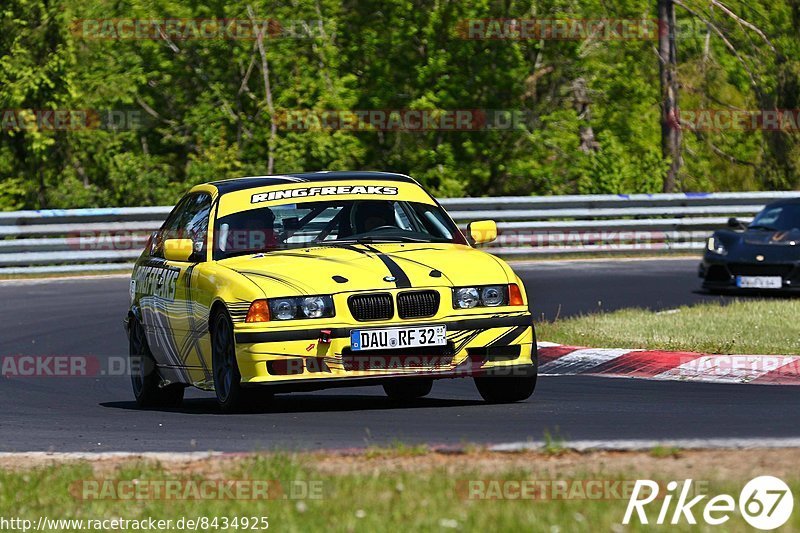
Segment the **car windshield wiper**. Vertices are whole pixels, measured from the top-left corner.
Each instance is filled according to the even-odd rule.
[[[333,244],[340,244],[367,243],[371,244],[380,243],[405,242],[424,243],[432,242],[433,241],[404,236],[398,236],[396,237],[375,237],[352,239],[345,239],[329,241],[324,241],[322,244],[328,243]]]
[[[752,225],[748,226],[748,229],[755,229],[769,231],[778,231],[777,228],[761,224],[754,224],[756,225]]]

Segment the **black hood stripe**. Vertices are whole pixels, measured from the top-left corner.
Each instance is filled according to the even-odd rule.
[[[384,264],[395,279],[396,287],[399,288],[411,288],[412,286],[411,282],[407,275],[399,265],[388,255],[368,245],[364,245],[366,249],[377,255],[377,256]]]

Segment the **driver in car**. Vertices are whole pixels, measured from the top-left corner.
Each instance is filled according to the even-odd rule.
[[[227,217],[225,223],[221,224],[218,236],[220,249],[224,251],[237,251],[255,253],[263,252],[275,249],[278,245],[274,229],[275,214],[268,208],[261,208],[231,215]]]
[[[351,212],[351,222],[356,234],[363,234],[382,227],[397,227],[394,208],[391,202],[385,201],[362,201],[355,205]]]

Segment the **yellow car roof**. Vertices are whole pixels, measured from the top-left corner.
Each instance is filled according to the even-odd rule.
[[[193,191],[207,191],[213,187],[220,196],[217,217],[224,217],[230,214],[256,208],[290,203],[295,204],[329,199],[344,200],[371,199],[409,201],[435,205],[433,198],[413,179],[405,175],[381,172],[316,172],[309,173],[240,178],[209,183],[195,187]]]

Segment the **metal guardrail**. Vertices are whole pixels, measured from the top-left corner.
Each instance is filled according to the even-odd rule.
[[[440,201],[461,227],[471,220],[492,219],[498,221],[499,239],[485,248],[496,255],[516,258],[530,256],[594,253],[660,252],[701,249],[710,231],[724,226],[730,216],[749,218],[771,201],[800,196],[800,191],[778,191],[774,192],[604,195],[582,195],[533,197],[455,198]],[[128,271],[151,232],[158,229],[172,207],[151,207],[80,209],[0,212],[0,276],[30,273],[54,273],[84,271]]]

